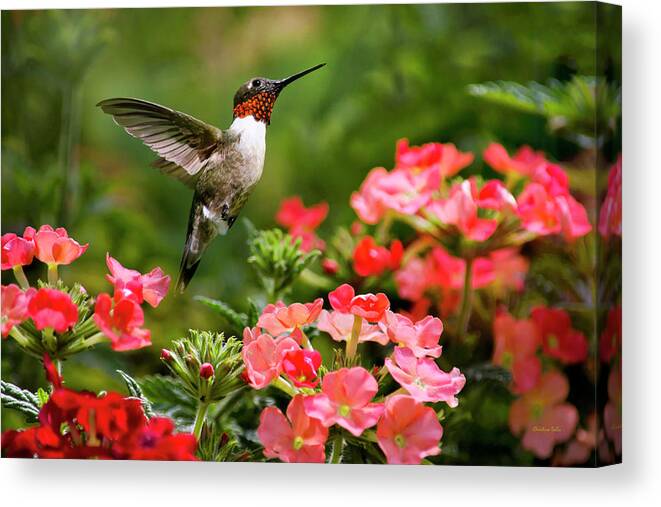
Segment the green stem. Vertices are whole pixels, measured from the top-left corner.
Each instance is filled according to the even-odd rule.
[[[51,328],[44,328],[42,335],[42,342],[47,350],[53,355],[57,352],[57,339],[54,334],[54,330]]]
[[[272,381],[271,385],[281,390],[292,397],[299,394],[297,389],[284,379],[282,377],[278,377]]]
[[[355,357],[358,345],[360,333],[362,328],[362,317],[355,315],[351,335],[349,339],[346,344],[346,355],[348,359],[352,359]]]
[[[314,350],[314,349],[309,339],[302,329],[301,330],[301,340],[304,347],[308,350]]]
[[[383,219],[377,228],[375,235],[376,242],[384,246],[387,239],[389,231],[393,221],[393,216],[392,212],[387,212]]]
[[[312,287],[324,290],[330,290],[334,288],[334,282],[328,278],[317,273],[311,270],[306,268],[301,272],[300,276],[300,280]]]
[[[203,425],[209,406],[207,402],[200,401],[197,408],[194,424],[193,433],[197,441],[201,440],[200,439],[201,433]]]
[[[13,266],[13,272],[16,279],[21,288],[25,290],[29,288],[30,286],[26,276],[21,265]]]
[[[59,278],[58,273],[58,265],[56,264],[48,264],[48,280],[49,284],[54,286],[56,285]]]
[[[341,435],[337,435],[333,441],[332,449],[330,458],[329,463],[334,464],[339,464],[341,460],[343,445],[344,447],[344,440]]]
[[[473,258],[467,258],[466,262],[464,283],[461,309],[458,322],[458,329],[457,336],[459,341],[463,341],[464,336],[465,336],[470,318],[472,307],[472,298],[473,294],[472,285]]]

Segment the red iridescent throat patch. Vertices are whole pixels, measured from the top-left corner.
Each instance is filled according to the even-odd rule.
[[[277,95],[271,92],[262,92],[239,104],[234,108],[233,113],[235,118],[243,118],[251,115],[258,121],[262,121],[269,125],[272,111]]]

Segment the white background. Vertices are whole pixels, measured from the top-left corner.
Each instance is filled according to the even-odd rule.
[[[3,506],[86,504],[95,506],[148,504],[197,506],[220,505],[262,505],[372,507],[395,504],[401,507],[487,504],[491,506],[522,506],[627,505],[656,505],[661,499],[660,449],[661,301],[661,244],[659,240],[661,213],[661,133],[661,68],[661,1],[621,0],[623,6],[624,86],[624,199],[625,203],[624,292],[624,465],[598,470],[544,469],[473,467],[405,467],[174,463],[0,460],[0,481]],[[0,0],[1,8],[25,8],[214,5],[227,5],[233,2],[211,1],[192,2],[159,0],[71,1]],[[250,4],[275,4],[279,2],[250,2]]]

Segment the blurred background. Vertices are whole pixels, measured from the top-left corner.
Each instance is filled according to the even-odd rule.
[[[575,142],[550,134],[545,117],[511,111],[468,94],[469,84],[495,80],[547,83],[552,78],[567,82],[575,75],[595,75],[595,21],[592,3],[547,3],[184,9],[2,12],[2,232],[21,232],[26,225],[65,226],[73,237],[91,247],[77,262],[60,270],[65,282],[80,281],[92,295],[111,289],[104,277],[106,251],[125,265],[144,272],[158,265],[176,278],[192,192],[149,166],[155,155],[115,124],[94,105],[104,98],[123,96],[142,98],[174,108],[225,129],[231,122],[233,92],[253,75],[280,78],[323,61],[328,66],[288,88],[278,100],[267,136],[267,154],[263,177],[229,236],[214,242],[184,297],[167,297],[158,309],[146,308],[146,326],[152,330],[153,347],[117,355],[104,346],[71,359],[65,367],[70,386],[95,390],[122,389],[117,367],[137,375],[160,371],[159,349],[192,328],[222,329],[220,317],[192,299],[198,294],[222,299],[244,309],[246,297],[259,291],[247,261],[245,217],[259,228],[273,227],[275,212],[283,198],[300,194],[307,205],[326,200],[331,211],[318,234],[323,237],[356,219],[348,198],[374,166],[392,167],[395,141],[406,136],[413,145],[434,141],[455,143],[461,150],[475,152],[476,160],[466,173],[487,172],[479,154],[491,140],[511,148],[526,144],[545,151],[551,159],[567,160],[581,149]],[[32,389],[43,382],[33,359],[21,354],[10,340],[3,343],[3,379]],[[27,275],[33,279],[45,274],[34,270]],[[3,271],[3,284],[12,277]]]

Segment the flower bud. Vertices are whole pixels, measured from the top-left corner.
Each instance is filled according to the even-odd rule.
[[[161,350],[160,358],[165,361],[170,361],[172,358],[172,354],[169,350],[164,348],[164,349]]]
[[[324,272],[329,275],[335,275],[339,269],[339,265],[337,261],[333,259],[329,258],[324,258],[321,263],[321,266]]]
[[[213,366],[209,363],[203,363],[200,367],[199,373],[201,378],[206,379],[207,379],[211,378],[214,374],[214,370]]]

